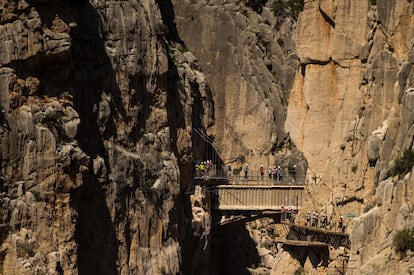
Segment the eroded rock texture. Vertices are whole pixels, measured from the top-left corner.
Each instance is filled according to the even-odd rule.
[[[159,6],[152,1],[0,1],[0,24],[1,176],[1,223],[0,274],[40,274],[57,272],[61,274],[177,274],[182,269],[181,248],[188,232],[191,214],[185,214],[184,207],[186,199],[180,191],[188,189],[192,166],[192,144],[191,131],[193,120],[201,129],[210,119],[208,88],[194,61],[176,50],[180,45],[165,38],[166,29]],[[184,65],[178,68],[171,60],[175,59]]]
[[[182,0],[136,1],[49,1],[1,0],[0,5],[0,136],[1,140],[0,269],[3,274],[63,273],[69,274],[162,274],[222,272],[218,266],[208,269],[210,217],[202,198],[189,198],[194,159],[205,160],[213,152],[193,129],[208,133],[216,149],[214,161],[240,165],[246,160],[251,166],[281,164],[288,166],[299,162],[299,172],[306,172],[307,198],[304,210],[326,212],[335,227],[339,215],[354,214],[358,218],[345,221],[352,243],[348,265],[350,274],[374,274],[386,270],[393,274],[412,273],[413,261],[409,252],[403,260],[393,249],[393,238],[399,230],[413,227],[412,173],[390,176],[389,171],[403,152],[413,147],[413,2],[406,0],[349,1],[307,0],[296,24],[297,14],[284,15],[278,1],[186,1]],[[248,255],[238,271],[269,272],[276,274],[294,273],[304,267],[307,271],[326,273],[340,263],[334,258],[347,251],[292,251],[276,248],[269,244],[267,229],[259,233],[258,226],[247,231],[243,229],[234,238],[251,235],[260,243],[255,255]],[[215,254],[211,261],[218,263],[224,259]],[[215,239],[219,245],[229,247],[223,240]],[[245,251],[241,241],[235,251]],[[230,263],[238,261],[232,254]]]
[[[294,72],[297,66],[297,56],[293,53],[294,45],[291,39],[291,35],[295,22],[288,18],[277,25],[277,20],[270,6],[264,6],[257,10],[245,5],[245,1],[192,1],[174,0],[173,3],[178,34],[185,44],[196,56],[210,86],[213,95],[215,124],[208,128],[208,132],[214,139],[214,143],[225,163],[241,160],[253,163],[256,170],[262,162],[265,165],[274,163],[273,154],[277,147],[286,142],[287,136],[283,126],[285,119],[288,94],[293,82]]]
[[[293,141],[308,161],[307,186],[309,194],[308,209],[327,212],[335,225],[340,215],[354,214],[361,217],[354,220],[348,219],[347,224],[352,243],[349,274],[367,274],[382,273],[385,269],[390,273],[401,274],[411,272],[413,260],[409,257],[403,265],[393,250],[392,239],[399,230],[413,227],[411,190],[412,180],[411,173],[402,179],[396,177],[387,179],[387,171],[393,166],[394,160],[401,157],[403,151],[412,149],[413,143],[410,98],[412,82],[412,49],[413,28],[411,23],[413,18],[413,3],[409,1],[321,1],[305,1],[305,7],[299,18],[295,38],[300,65],[297,71],[289,102],[288,113],[285,126]],[[330,267],[334,267],[338,263],[332,263]]]

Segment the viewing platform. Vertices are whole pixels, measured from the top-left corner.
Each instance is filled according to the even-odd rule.
[[[222,170],[220,174],[216,172],[205,176],[194,176],[194,185],[205,186],[210,194],[211,203],[210,208],[213,210],[266,211],[264,210],[281,211],[283,207],[287,210],[289,206],[296,212],[301,208],[304,198],[304,193],[305,185],[301,182],[296,182],[292,180],[275,180],[271,179],[267,176],[253,175],[246,177],[237,175],[231,176],[227,176]]]
[[[268,184],[259,185],[256,183],[249,184],[234,184],[216,185],[209,188],[211,195],[211,209],[218,210],[263,210],[282,211],[282,205],[285,210],[287,210],[289,205],[296,213],[302,205],[304,198],[304,185]]]

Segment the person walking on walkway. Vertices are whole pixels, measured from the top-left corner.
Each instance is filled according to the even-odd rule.
[[[199,166],[201,177],[204,177],[205,175],[205,170],[206,168],[204,162],[201,162],[201,164]]]
[[[277,181],[278,179],[278,170],[276,166],[274,166],[273,171],[273,180]]]
[[[230,164],[228,164],[227,169],[227,173],[228,177],[231,177],[232,175],[232,165]]]
[[[297,167],[296,165],[292,165],[294,166],[292,167],[290,172],[292,179],[293,182],[296,182],[296,171]]]
[[[326,215],[324,214],[322,214],[322,216],[320,224],[320,228],[322,229],[326,229]]]
[[[249,170],[248,165],[247,163],[244,168],[244,178],[247,179],[248,179],[248,174]]]
[[[306,221],[305,225],[308,226],[312,225],[311,224],[311,213],[308,211],[306,215]]]
[[[293,210],[291,206],[288,207],[288,211],[287,213],[289,222],[292,224],[294,223],[294,214]]]
[[[344,223],[344,219],[342,215],[341,214],[340,219],[338,225],[338,227],[343,234],[345,231]]]
[[[263,165],[260,165],[259,171],[260,173],[261,179],[263,182],[264,178],[264,169]]]

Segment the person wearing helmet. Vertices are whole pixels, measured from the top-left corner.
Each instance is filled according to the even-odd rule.
[[[268,169],[268,175],[270,181],[272,178],[272,169],[270,166]]]
[[[320,226],[321,229],[326,229],[326,215],[324,214],[322,214]]]
[[[295,223],[294,222],[294,213],[291,205],[290,207],[289,205],[288,209],[288,213],[287,211],[288,217],[288,219],[291,224]]]
[[[202,177],[206,176],[205,175],[205,171],[206,167],[205,168],[205,163],[203,160],[199,166],[200,172]]]
[[[306,215],[306,221],[305,226],[310,226],[311,225],[310,220],[311,222],[311,214],[309,210]]]
[[[345,230],[344,225],[344,220],[342,215],[341,214],[340,219],[338,223],[338,227],[341,231],[343,234]]]

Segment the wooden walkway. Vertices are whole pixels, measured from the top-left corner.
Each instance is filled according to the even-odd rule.
[[[286,235],[286,240],[293,241],[292,246],[295,242],[304,243],[315,243],[313,244],[323,243],[328,246],[332,246],[336,248],[341,246],[346,248],[350,248],[351,244],[349,237],[349,235],[341,232],[326,230],[313,227],[302,226],[295,224],[287,224],[289,227],[289,231],[287,237]]]
[[[283,207],[287,212],[289,205],[294,211],[298,211],[302,205],[304,198],[304,185],[218,185],[208,189],[211,191],[211,208],[215,210],[249,210],[253,211],[257,210],[262,211],[268,210],[281,211]]]
[[[195,178],[195,183],[203,186],[207,192],[207,196],[208,206],[216,218],[213,226],[214,230],[219,230],[238,225],[264,217],[272,217],[276,223],[282,223],[286,226],[287,236],[283,239],[277,239],[276,242],[289,246],[340,247],[350,248],[350,242],[349,235],[339,232],[287,223],[282,222],[282,211],[286,214],[290,208],[293,213],[297,214],[303,204],[305,193],[305,185],[294,182],[284,182],[267,180],[259,178],[242,179],[242,178],[233,179],[226,177],[203,177]]]
[[[322,242],[312,241],[303,241],[295,240],[281,239],[277,239],[276,242],[285,245],[293,246],[310,247],[310,246],[317,247],[329,247],[330,245],[330,244]]]

